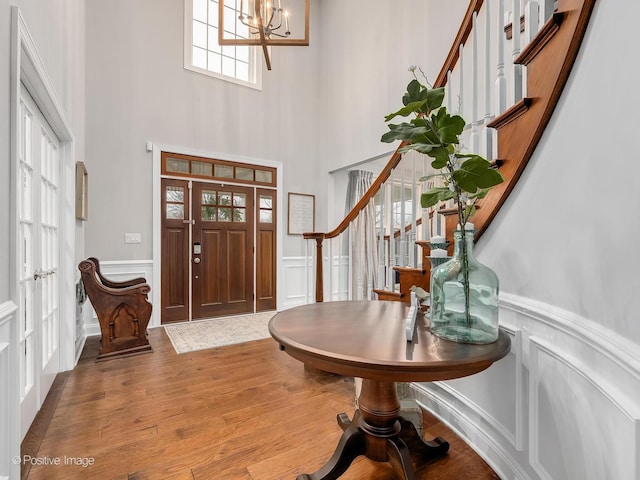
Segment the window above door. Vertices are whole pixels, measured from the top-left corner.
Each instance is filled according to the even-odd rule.
[[[215,180],[224,182],[248,184],[276,187],[276,168],[261,166],[186,155],[167,152],[162,152],[162,175],[196,178],[206,180]]]
[[[184,0],[185,11],[184,20],[184,68],[223,80],[261,90],[261,65],[255,47],[244,45],[229,45],[219,46],[218,41],[218,20],[219,4],[218,0]],[[227,21],[225,25],[225,37],[234,38],[248,38],[249,34],[247,27],[238,21]],[[224,0],[225,18],[238,18],[240,6],[240,0]],[[226,30],[231,27],[233,31]]]

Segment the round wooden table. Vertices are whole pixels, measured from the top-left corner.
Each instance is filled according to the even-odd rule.
[[[364,378],[356,412],[351,421],[345,413],[338,414],[338,422],[344,431],[334,454],[326,465],[315,473],[298,475],[297,480],[333,480],[342,475],[357,456],[364,455],[374,460],[390,462],[400,479],[416,480],[409,450],[433,458],[446,454],[449,444],[443,440],[423,441],[411,423],[401,417],[395,382],[402,381],[425,382],[457,378],[479,373],[510,352],[510,338],[501,330],[497,341],[487,345],[474,345],[451,342],[432,335],[421,315],[416,325],[416,330],[412,342],[406,342],[405,323],[408,307],[400,302],[372,301],[348,301],[311,304],[293,308],[276,314],[269,323],[269,332],[285,352],[311,367],[338,374]]]

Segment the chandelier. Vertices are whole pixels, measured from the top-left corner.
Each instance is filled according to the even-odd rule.
[[[304,1],[304,37],[292,38],[290,24],[293,20],[290,10],[282,7],[282,0],[235,0],[235,9],[229,6],[234,1],[224,0],[219,0],[218,23],[218,42],[221,46],[228,45],[246,45],[261,46],[264,54],[267,69],[271,71],[271,64],[268,46],[309,46],[309,24],[310,0],[298,0],[295,12],[301,13],[303,1]],[[294,32],[299,32],[300,28],[297,24]],[[296,0],[287,0],[295,4]]]

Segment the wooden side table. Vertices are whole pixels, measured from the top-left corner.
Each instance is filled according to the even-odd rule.
[[[373,460],[390,462],[398,477],[407,480],[415,480],[415,474],[409,450],[432,459],[446,454],[450,445],[439,437],[431,441],[423,441],[411,423],[401,418],[395,382],[402,381],[425,382],[457,378],[479,373],[510,352],[510,338],[502,330],[497,341],[487,345],[461,344],[444,340],[431,334],[422,317],[418,321],[412,343],[406,342],[405,325],[407,306],[399,302],[369,301],[319,303],[297,307],[280,313],[273,317],[269,325],[270,333],[286,353],[311,367],[342,375],[362,377],[363,383],[357,409],[351,421],[345,413],[338,414],[338,423],[344,431],[333,455],[325,466],[315,473],[298,475],[297,480],[332,480],[340,477],[358,455],[364,455]]]

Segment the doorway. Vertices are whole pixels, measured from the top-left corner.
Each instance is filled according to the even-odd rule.
[[[267,168],[162,152],[163,174],[161,186],[161,324],[271,310],[276,309],[276,201],[276,190],[263,185],[274,183],[274,176],[264,175]],[[206,178],[210,172],[210,178],[224,174],[230,182],[221,182]]]

